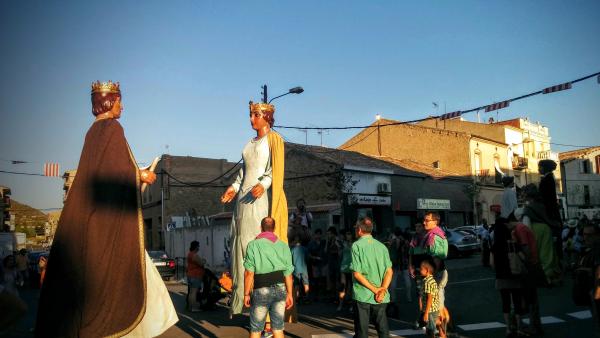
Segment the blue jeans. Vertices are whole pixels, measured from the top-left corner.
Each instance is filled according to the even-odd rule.
[[[284,284],[278,284],[272,286],[254,289],[251,296],[250,321],[250,331],[255,333],[260,332],[264,329],[267,312],[269,313],[271,324],[271,329],[275,331],[284,330],[284,318],[287,292]]]

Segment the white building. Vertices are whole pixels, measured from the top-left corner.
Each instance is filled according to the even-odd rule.
[[[600,217],[600,146],[560,153],[560,167],[561,165],[563,191],[566,201],[567,217],[570,218],[580,217],[586,214],[588,218]]]

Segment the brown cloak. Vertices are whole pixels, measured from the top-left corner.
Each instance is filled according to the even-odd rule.
[[[143,317],[146,305],[146,287],[143,225],[140,206],[140,184],[137,166],[127,144],[122,127],[115,119],[95,121],[87,133],[77,172],[62,213],[49,257],[45,279],[41,292],[35,333],[36,337],[91,337],[122,336],[133,330]]]

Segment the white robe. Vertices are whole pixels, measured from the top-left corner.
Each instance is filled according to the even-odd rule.
[[[270,187],[272,182],[272,170],[270,160],[270,152],[267,134],[258,140],[252,139],[245,146],[242,154],[243,158],[243,164],[235,181],[232,185],[237,193],[237,199],[230,229],[232,262],[231,270],[233,282],[233,292],[231,306],[231,313],[236,314],[241,313],[243,308],[244,269],[243,264],[247,246],[250,241],[254,240],[260,232],[260,224],[263,218],[268,216],[269,210],[269,201],[267,191]],[[263,184],[264,192],[260,198],[254,199],[251,193],[252,188],[259,183]]]

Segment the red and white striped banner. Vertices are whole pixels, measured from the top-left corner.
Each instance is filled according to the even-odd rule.
[[[566,82],[568,83],[565,83],[546,88],[542,91],[544,95],[545,94],[570,89],[572,88],[572,86],[571,82]]]
[[[505,108],[509,106],[509,101],[502,101],[504,102],[500,102],[489,105],[485,107],[485,112],[488,112],[500,109]]]
[[[448,113],[441,115],[440,119],[443,120],[455,118],[460,117],[462,113],[461,111],[456,111],[454,112]]]
[[[44,166],[44,176],[55,177],[60,177],[60,167],[58,163],[45,163]]]

